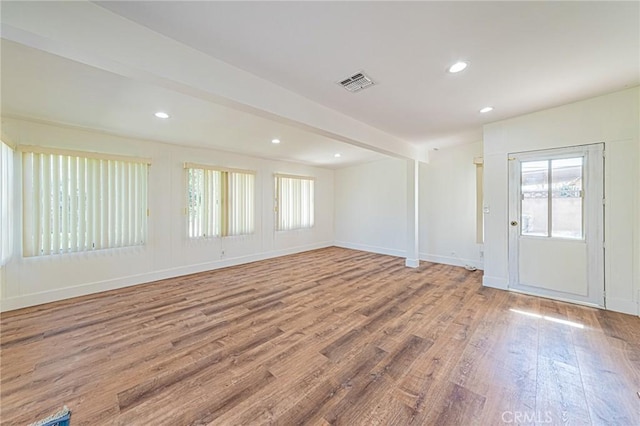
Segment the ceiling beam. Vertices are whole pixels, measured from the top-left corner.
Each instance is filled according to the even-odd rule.
[[[374,127],[312,101],[282,87],[205,54],[135,23],[89,2],[3,2],[2,7],[2,38],[45,51],[81,63],[129,78],[158,86],[307,130],[333,139],[395,157],[424,161],[428,160],[426,151],[410,143],[398,139]]]

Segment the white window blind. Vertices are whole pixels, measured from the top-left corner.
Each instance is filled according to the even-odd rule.
[[[474,157],[474,163],[476,167],[476,242],[481,245],[484,241],[484,222],[483,199],[483,157]]]
[[[30,152],[23,149],[23,233],[23,250],[25,256],[34,256],[86,251],[145,244],[147,234],[147,193],[148,163],[135,159],[126,160],[121,157],[99,158],[94,154],[42,151]]]
[[[219,236],[221,233],[221,204],[220,189],[221,171],[190,168],[187,170],[188,186],[188,216],[189,238]]]
[[[190,238],[246,235],[255,232],[255,173],[251,171],[218,168],[188,163],[184,165],[187,170],[188,222],[188,234]]]
[[[307,177],[284,175],[275,175],[276,195],[276,230],[282,231],[309,228],[313,227],[314,223],[314,179]]]
[[[255,175],[243,173],[231,172],[227,174],[228,178],[228,231],[226,235],[242,235],[254,233],[254,225],[255,221],[254,217],[255,205],[254,207],[255,191],[254,187],[255,183]]]
[[[14,152],[8,145],[0,141],[0,266],[4,265],[12,257],[13,241],[12,221],[13,207],[13,161]]]

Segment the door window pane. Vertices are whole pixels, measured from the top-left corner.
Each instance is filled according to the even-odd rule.
[[[549,187],[549,161],[532,161],[521,163],[521,189],[522,193],[521,216],[521,235],[538,236],[548,236],[548,220],[549,216],[548,205],[549,199],[548,195]]]
[[[552,191],[552,218],[551,237],[572,238],[579,239],[583,238],[583,199],[582,195],[583,183],[582,179],[583,173],[583,157],[563,159],[551,160]]]

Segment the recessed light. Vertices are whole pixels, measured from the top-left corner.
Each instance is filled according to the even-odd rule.
[[[154,114],[156,118],[166,119],[170,117],[166,112],[157,112]]]
[[[479,110],[480,113],[485,113],[489,112],[493,110],[493,107],[489,106],[488,106],[486,107],[485,107]]]
[[[459,61],[452,65],[448,68],[448,72],[453,73],[457,73],[463,71],[468,65],[468,63],[464,61]]]
[[[272,139],[272,144],[279,144],[280,142],[280,140],[278,139]]]
[[[339,153],[335,153],[334,156],[336,158],[340,158],[341,156],[341,154]]]

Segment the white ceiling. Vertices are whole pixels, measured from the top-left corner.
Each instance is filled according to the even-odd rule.
[[[35,119],[100,130],[130,137],[167,142],[182,145],[214,148],[266,158],[299,162],[312,165],[334,168],[380,159],[383,155],[258,116],[117,75],[13,42],[2,40],[2,114],[15,117]],[[152,115],[157,111],[171,111],[172,117],[166,121]],[[282,142],[277,145],[270,143],[275,137]],[[333,157],[340,152],[341,158]]]
[[[395,145],[399,156],[407,158],[407,148],[419,150],[481,140],[482,124],[630,87],[640,83],[640,2],[142,2],[97,2],[100,7],[84,2],[2,2],[2,112],[98,129],[135,137],[242,152],[262,157],[303,162],[328,167],[338,167],[383,157],[364,146],[388,154]],[[378,84],[353,95],[335,83],[354,72],[365,70]],[[446,73],[447,66],[460,59],[470,62],[468,69],[458,74]],[[161,123],[152,112],[169,108],[173,118]],[[477,111],[488,104],[496,110],[483,115]],[[274,136],[284,140],[278,147],[268,143]],[[205,62],[194,51],[212,61]]]
[[[637,2],[274,2],[135,2],[98,2],[101,6],[167,36],[373,126],[408,142],[439,144],[480,140],[482,124],[622,89],[640,83],[640,10]],[[372,75],[378,85],[356,94],[350,94],[334,83],[361,69]],[[469,68],[458,75],[447,74],[445,69],[460,58],[470,62]],[[496,107],[492,113],[482,116],[477,110],[488,105]]]

